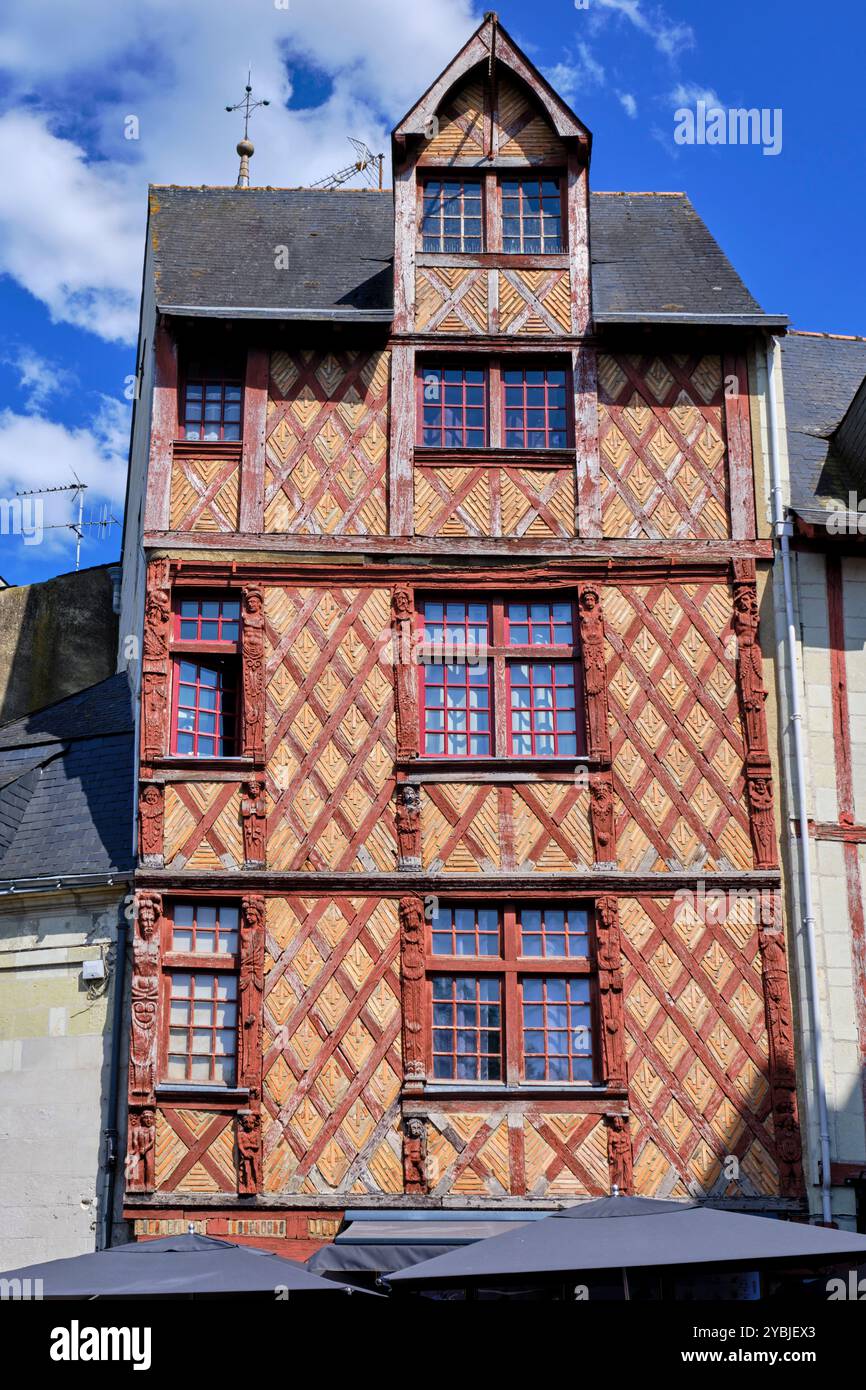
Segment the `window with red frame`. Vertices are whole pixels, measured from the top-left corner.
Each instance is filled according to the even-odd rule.
[[[421,244],[423,252],[444,253],[480,253],[483,248],[483,200],[481,183],[478,179],[429,178],[423,185],[423,203],[421,219]]]
[[[172,752],[183,757],[234,757],[237,751],[239,683],[240,598],[236,595],[185,593],[181,591],[174,599],[172,690]]]
[[[558,176],[546,174],[522,174],[518,176],[504,176],[500,181],[502,222],[502,251],[507,254],[549,254],[564,251],[561,182]]]
[[[241,437],[242,384],[240,378],[233,379],[202,375],[189,375],[183,386],[181,418],[182,437],[188,440],[209,441],[239,441]]]
[[[429,1072],[431,1082],[590,1086],[595,1080],[594,1040],[594,973],[590,944],[590,910],[583,906],[439,904],[429,925],[426,961],[429,1019]]]
[[[220,660],[200,661],[181,658],[176,660],[174,669],[173,752],[179,755],[201,757],[227,757],[234,755],[236,744],[236,673]]]
[[[204,641],[213,642],[224,641],[237,643],[239,637],[240,601],[236,598],[206,597],[180,597],[176,603],[175,620],[175,636],[183,641]]]
[[[431,757],[498,757],[575,758],[584,752],[582,700],[579,681],[573,604],[570,599],[505,598],[477,602],[459,597],[420,599],[418,606],[422,641],[419,671],[419,703],[421,714],[421,755]],[[507,712],[497,731],[496,706]]]
[[[232,906],[183,900],[168,906],[163,947],[163,1017],[162,1078],[164,1082],[192,1085],[233,1087],[236,1083],[238,1044],[238,909]]]
[[[571,374],[565,362],[545,357],[533,360],[515,356],[494,357],[457,362],[419,361],[416,388],[417,409],[416,442],[418,449],[513,449],[521,452],[570,449],[573,436],[569,409]],[[491,401],[501,403],[501,408],[491,409]]]
[[[532,364],[508,365],[504,362],[502,372],[504,443],[506,448],[521,449],[560,449],[568,447],[569,441],[567,374],[565,368]]]
[[[420,369],[418,384],[418,399],[419,407],[418,438],[422,446],[447,449],[456,448],[481,448],[486,446],[488,435],[487,410],[487,372],[481,367],[429,364]]]

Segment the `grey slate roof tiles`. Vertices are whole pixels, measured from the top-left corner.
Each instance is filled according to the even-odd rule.
[[[122,673],[68,698],[0,728],[0,881],[16,881],[54,876],[122,873],[132,869],[133,765],[133,722],[128,681]]]
[[[792,502],[795,511],[806,517],[822,510],[822,499],[837,499],[847,504],[849,490],[862,494],[866,475],[866,457],[859,462],[834,436],[848,414],[866,376],[866,340],[793,332],[782,340],[782,362]]]

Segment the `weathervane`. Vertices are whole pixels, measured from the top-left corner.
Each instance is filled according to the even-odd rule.
[[[236,149],[240,159],[239,173],[236,187],[241,188],[249,187],[249,160],[254,152],[254,146],[248,137],[249,120],[253,111],[259,107],[270,105],[269,100],[264,99],[252,101],[251,66],[248,70],[248,80],[245,90],[245,95],[243,99],[234,105],[227,105],[225,109],[230,113],[242,109],[244,113],[244,134],[242,140],[238,142]]]

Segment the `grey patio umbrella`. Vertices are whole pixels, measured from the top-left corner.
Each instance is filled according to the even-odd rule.
[[[189,1234],[121,1245],[106,1250],[5,1271],[0,1276],[5,1280],[35,1281],[41,1280],[41,1296],[46,1299],[59,1298],[71,1299],[204,1296],[228,1294],[273,1293],[279,1288],[293,1294],[331,1293],[348,1294],[359,1292],[332,1280],[326,1280],[308,1272],[302,1265],[262,1250],[195,1234]]]
[[[567,1275],[584,1271],[692,1265],[762,1265],[767,1262],[831,1263],[848,1258],[856,1262],[866,1261],[866,1236],[728,1211],[718,1211],[696,1203],[620,1196],[587,1201],[525,1226],[457,1250],[388,1276],[388,1282],[400,1286],[472,1283],[490,1278],[533,1275]]]

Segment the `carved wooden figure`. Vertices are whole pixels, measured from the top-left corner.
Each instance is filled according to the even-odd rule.
[[[267,802],[264,779],[254,779],[243,784],[241,804],[245,867],[264,867],[266,860],[266,846]]]
[[[262,1183],[261,1115],[251,1110],[240,1110],[237,1115],[236,1136],[238,1155],[238,1193],[242,1195],[255,1195],[260,1191]]]
[[[620,1195],[630,1195],[633,1191],[633,1154],[630,1124],[627,1116],[620,1114],[607,1114],[605,1118],[608,1142],[608,1161],[611,1190],[615,1187]]]
[[[403,1123],[403,1165],[404,1193],[425,1194],[428,1190],[427,1171],[427,1125],[422,1117],[409,1117]]]
[[[164,789],[162,785],[154,783],[140,785],[139,796],[139,850],[142,866],[162,868],[164,863],[163,852],[164,838]]]
[[[153,1190],[155,1183],[155,1155],[156,1111],[149,1106],[142,1109],[130,1111],[126,1162],[125,1166],[127,1190],[131,1192],[148,1192]]]
[[[152,561],[148,568],[143,637],[142,682],[142,761],[149,762],[164,755],[167,744],[168,722],[168,665],[171,624],[171,609],[168,585],[169,566],[167,560]]]
[[[421,866],[420,825],[420,813],[421,801],[419,788],[413,784],[403,783],[397,785],[396,798],[396,825],[398,840],[399,866],[401,870],[419,870]]]
[[[609,771],[597,770],[590,773],[590,812],[596,864],[615,865],[616,855],[614,815],[615,804],[612,779]]]

